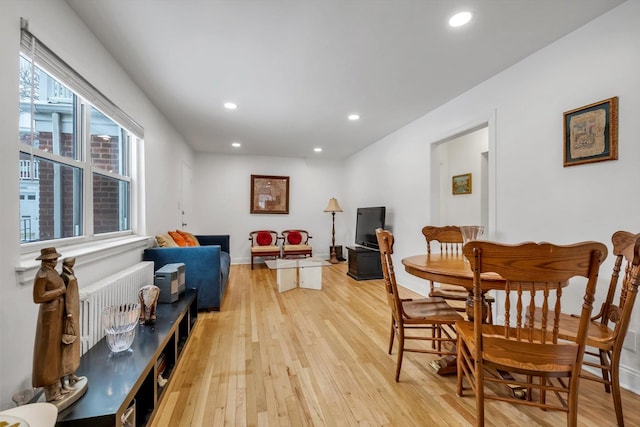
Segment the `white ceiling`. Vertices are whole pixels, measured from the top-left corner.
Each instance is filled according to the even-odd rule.
[[[216,0],[66,0],[145,93],[195,150],[204,152],[337,159],[347,157],[460,94],[623,2],[623,0]],[[446,24],[451,14],[464,8],[475,14],[469,26],[453,29]],[[223,109],[223,102],[233,101],[240,107],[234,111]],[[350,123],[345,116],[356,111],[362,119]],[[231,148],[232,140],[243,143],[240,149]],[[313,147],[322,147],[323,153],[314,153]]]

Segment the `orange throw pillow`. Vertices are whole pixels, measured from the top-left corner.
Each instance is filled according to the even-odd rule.
[[[187,246],[199,246],[199,243],[193,234],[180,230],[176,230],[185,240],[187,244]]]
[[[172,238],[178,246],[183,247],[187,246],[187,243],[180,233],[173,231],[169,231],[168,233]]]

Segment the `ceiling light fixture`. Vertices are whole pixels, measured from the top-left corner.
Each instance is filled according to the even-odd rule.
[[[458,27],[462,26],[466,24],[471,20],[472,16],[471,12],[466,11],[455,14],[451,17],[449,21],[449,25],[452,27]]]
[[[237,142],[233,142],[231,145],[233,146],[231,147],[237,148],[241,147],[241,143]]]
[[[234,110],[238,108],[237,104],[230,102],[226,102],[224,105],[225,108],[227,109]]]
[[[349,120],[354,121],[359,120],[360,116],[357,114],[350,114],[348,117]]]
[[[322,152],[322,148],[318,147],[317,147],[313,149],[315,150],[313,151],[318,152]]]

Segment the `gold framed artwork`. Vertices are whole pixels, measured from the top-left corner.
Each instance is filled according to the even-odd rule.
[[[250,214],[289,214],[289,176],[282,176],[251,175],[251,189]]]
[[[564,113],[564,167],[588,163],[618,159],[618,96],[578,108]]]
[[[472,194],[472,176],[471,172],[466,174],[458,175],[452,177],[452,195],[468,194]]]

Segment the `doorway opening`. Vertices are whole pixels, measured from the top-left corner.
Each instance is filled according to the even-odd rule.
[[[495,231],[495,165],[495,112],[489,119],[467,126],[461,130],[452,131],[449,135],[431,144],[431,172],[430,205],[431,222],[435,225],[485,225],[485,238],[492,238]],[[462,194],[453,194],[453,176],[470,174],[470,191]]]

